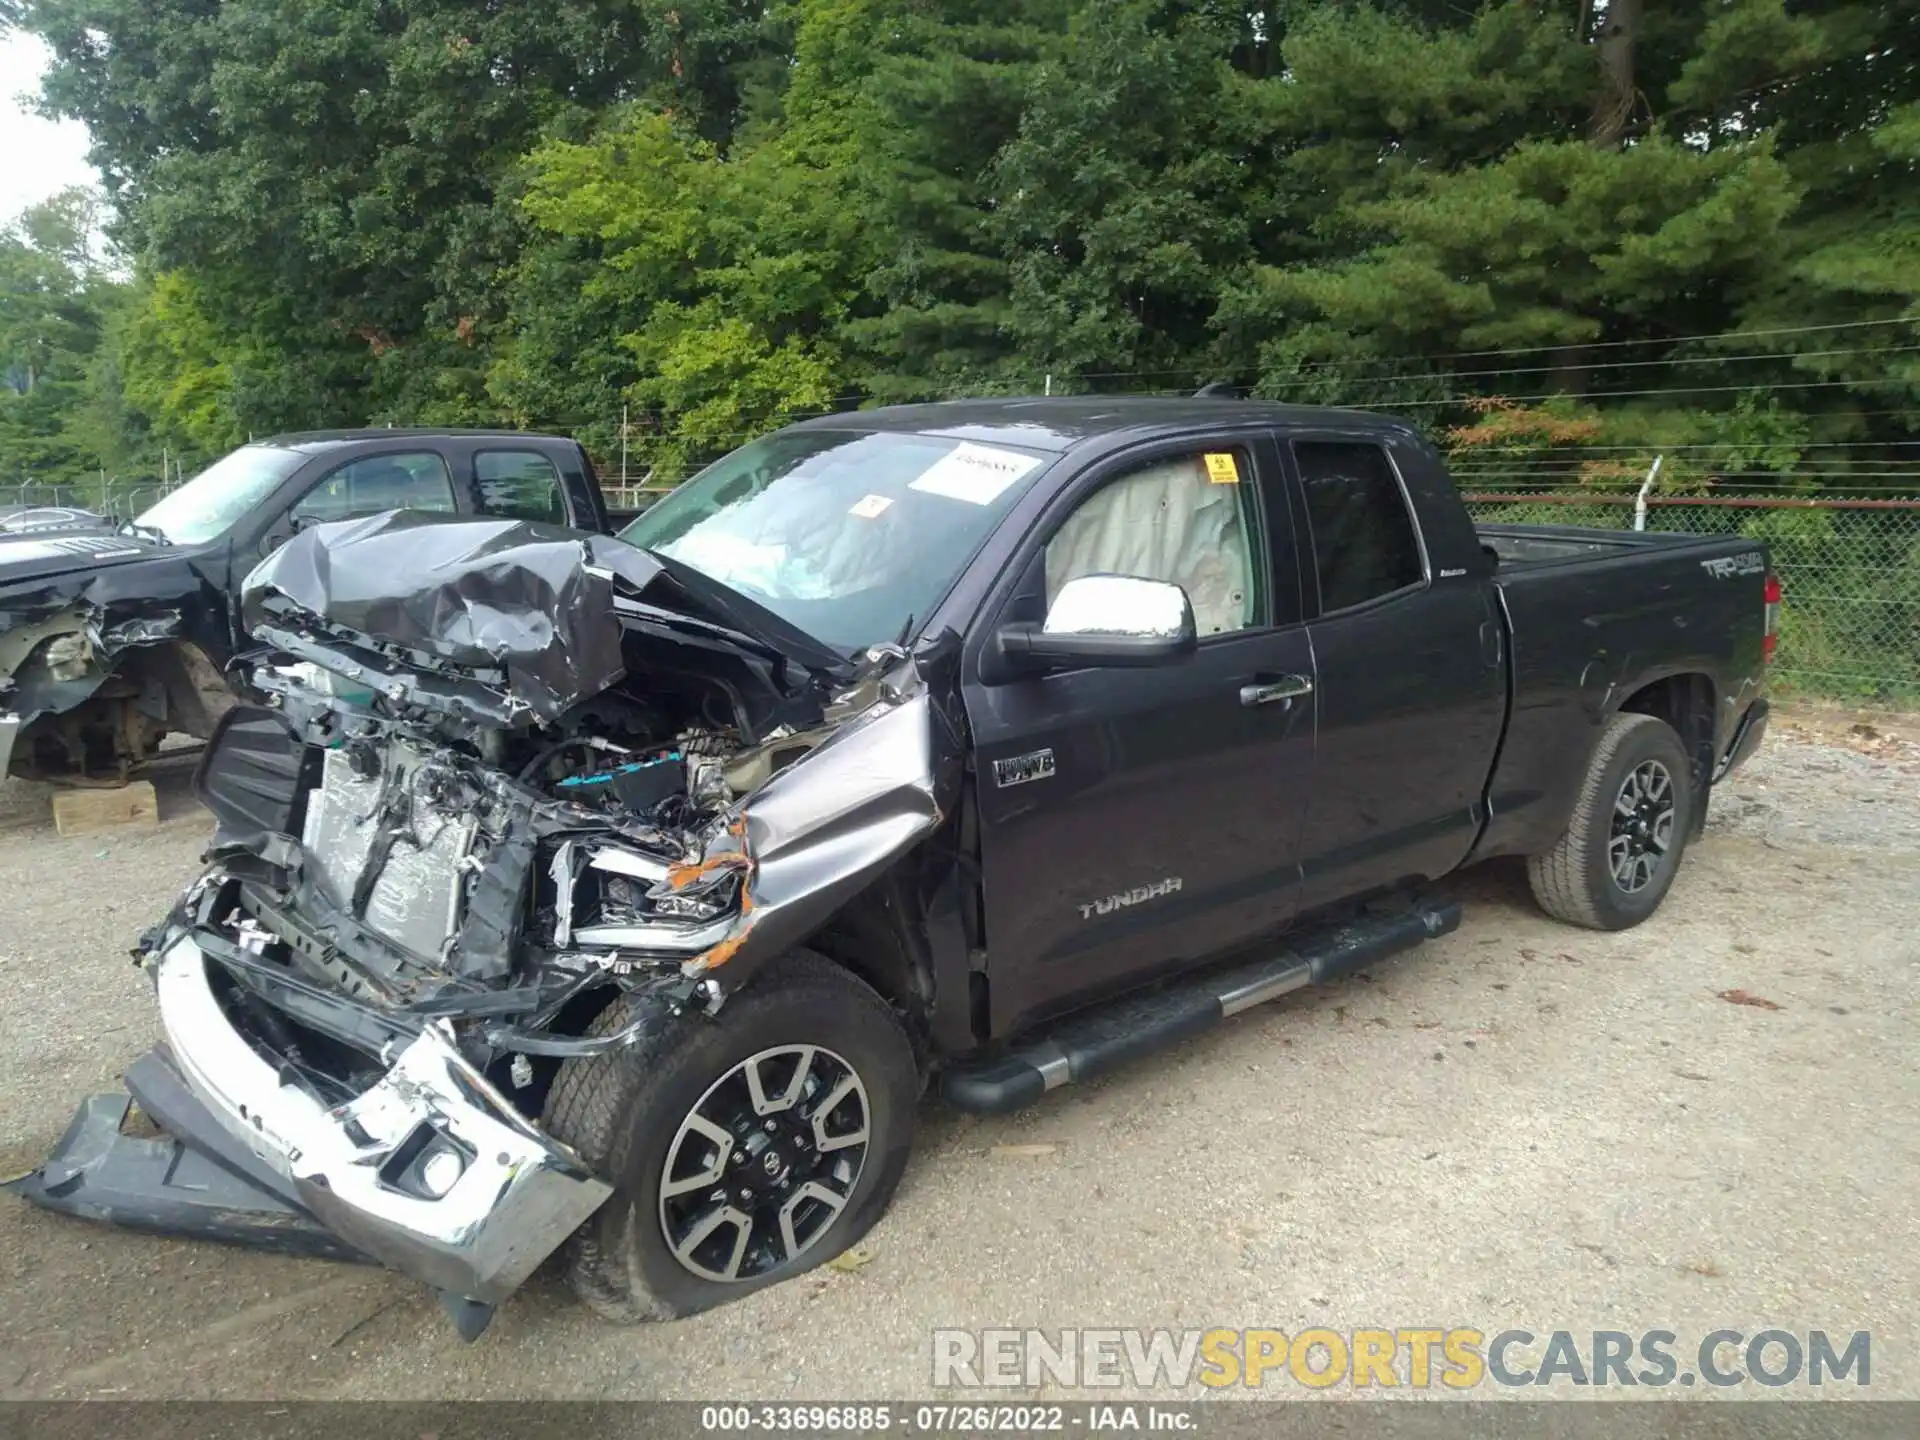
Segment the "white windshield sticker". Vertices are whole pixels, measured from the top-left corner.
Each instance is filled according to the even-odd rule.
[[[992,504],[1008,488],[1041,464],[1040,459],[1017,452],[963,442],[909,484],[909,488],[982,506]]]
[[[849,514],[856,517],[869,519],[876,518],[889,508],[893,502],[888,496],[869,494],[849,508]]]

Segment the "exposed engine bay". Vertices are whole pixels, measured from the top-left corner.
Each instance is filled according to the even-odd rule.
[[[646,989],[677,1009],[714,1010],[754,962],[795,943],[942,818],[940,791],[958,782],[935,757],[958,752],[920,674],[921,659],[892,649],[848,660],[800,649],[797,659],[681,592],[651,557],[610,540],[504,522],[422,525],[396,515],[306,531],[253,575],[246,596],[250,632],[273,652],[253,667],[255,703],[234,709],[211,742],[198,785],[219,826],[208,869],[146,945],[156,955],[186,934],[203,952],[228,1019],[289,1076],[330,1104],[361,1094],[426,1027],[449,1026],[465,1057],[533,1116],[556,1061],[621,1046],[632,1031],[583,1035],[587,1021],[621,991]],[[420,590],[393,596],[386,547],[407,544]]]

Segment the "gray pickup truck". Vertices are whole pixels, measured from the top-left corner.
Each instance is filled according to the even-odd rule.
[[[1616,930],[1648,919],[1669,890],[1719,779],[1760,743],[1780,594],[1755,541],[1472,524],[1433,448],[1391,418],[1224,400],[991,400],[843,414],[784,429],[717,462],[614,537],[504,519],[385,515],[303,529],[249,577],[244,603],[261,703],[233,708],[210,743],[197,784],[219,827],[204,870],[141,945],[167,1040],[125,1076],[162,1138],[124,1135],[127,1094],[90,1099],[43,1168],[14,1187],[40,1205],[123,1224],[387,1263],[437,1290],[467,1336],[556,1249],[584,1301],[617,1319],[681,1316],[797,1274],[841,1252],[881,1216],[906,1165],[924,1085],[968,1111],[1005,1112],[1308,984],[1326,981],[1453,929],[1460,911],[1428,882],[1490,856],[1524,856],[1539,903],[1568,923]]]

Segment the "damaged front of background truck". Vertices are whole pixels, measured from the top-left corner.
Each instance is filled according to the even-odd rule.
[[[840,655],[694,571],[609,538],[508,521],[448,522],[396,513],[303,531],[253,573],[245,593],[246,630],[271,653],[252,672],[263,703],[235,706],[216,731],[197,784],[218,825],[207,868],[141,949],[157,988],[166,1045],[128,1085],[176,1138],[226,1164],[214,1197],[227,1218],[251,1206],[290,1249],[316,1219],[315,1250],[336,1244],[432,1284],[470,1331],[611,1193],[566,1144],[537,1123],[559,1066],[620,1049],[665,1014],[686,1025],[718,1010],[759,965],[801,941],[952,816],[963,756],[950,641]],[[154,1157],[85,1111],[56,1154],[28,1184],[30,1199],[121,1223],[196,1229],[190,1210],[136,1200],[124,1170]],[[866,1135],[857,1106],[842,1125],[827,1094],[811,1111],[811,1162],[769,1243],[801,1248],[839,1213]],[[235,1170],[253,1177],[236,1207],[228,1181]]]
[[[199,554],[173,550],[157,535],[103,524],[0,535],[0,776],[122,781],[153,754],[168,731],[207,737],[225,707],[226,694],[217,661],[231,646],[226,604]]]

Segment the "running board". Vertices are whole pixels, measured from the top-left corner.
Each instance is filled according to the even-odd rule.
[[[943,1072],[942,1094],[956,1108],[978,1114],[1004,1114],[1026,1106],[1051,1089],[1095,1076],[1208,1030],[1227,1017],[1306,986],[1323,982],[1459,928],[1461,906],[1448,903],[1362,917],[1348,923],[1300,932],[1277,956],[1235,965],[1131,995],[1060,1022],[1040,1037],[990,1059],[957,1064]]]

